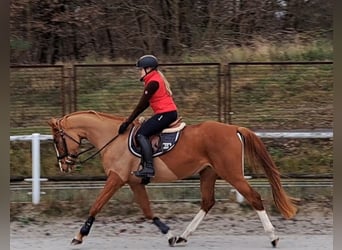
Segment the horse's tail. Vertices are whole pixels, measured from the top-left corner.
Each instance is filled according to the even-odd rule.
[[[254,169],[258,167],[262,167],[266,174],[271,185],[273,198],[276,206],[284,217],[288,219],[292,218],[297,213],[297,208],[294,204],[294,199],[288,196],[283,188],[281,184],[280,177],[280,173],[267,150],[264,144],[261,140],[255,133],[248,129],[243,127],[239,127],[238,132],[243,136],[244,140],[244,144],[245,156],[248,164]]]

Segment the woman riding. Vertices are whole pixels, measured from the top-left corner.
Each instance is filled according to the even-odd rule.
[[[151,105],[154,115],[144,122],[136,133],[136,139],[140,146],[142,151],[142,163],[143,161],[142,170],[133,172],[137,177],[148,178],[154,177],[154,169],[152,155],[152,149],[149,137],[155,134],[159,133],[177,119],[178,114],[177,111],[177,107],[173,99],[169,83],[163,74],[158,69],[158,61],[156,57],[152,55],[144,55],[137,61],[136,65],[139,69],[141,78],[139,80],[144,82],[144,90],[139,102],[131,114],[121,125],[118,132],[120,134],[124,133],[127,128],[134,120],[141,113]]]

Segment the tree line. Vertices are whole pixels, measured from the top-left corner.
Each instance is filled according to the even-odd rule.
[[[113,61],[135,59],[144,53],[152,53],[162,57],[177,60],[185,55],[194,54],[211,54],[225,48],[250,45],[257,39],[262,39],[274,42],[281,42],[293,39],[299,35],[307,39],[315,39],[319,38],[332,39],[333,15],[333,0],[327,0],[192,0],[146,0],[142,1],[128,0],[12,0],[10,4],[10,34],[11,64],[54,64],[60,62],[81,62],[88,58],[100,59],[104,58]]]

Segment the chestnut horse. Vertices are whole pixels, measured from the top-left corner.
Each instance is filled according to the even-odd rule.
[[[279,172],[260,138],[253,132],[246,128],[213,121],[207,121],[194,125],[187,125],[179,131],[179,139],[170,150],[154,157],[155,177],[151,178],[150,182],[170,182],[183,179],[199,173],[200,180],[201,202],[201,208],[182,234],[178,236],[173,235],[169,227],[157,217],[153,213],[147,193],[145,183],[133,174],[140,166],[140,157],[133,154],[129,147],[132,130],[140,124],[136,120],[124,134],[118,135],[117,131],[124,118],[105,113],[96,112],[91,110],[71,113],[59,119],[51,118],[48,122],[52,129],[52,133],[58,161],[61,171],[66,172],[71,171],[76,163],[79,155],[79,148],[83,139],[87,140],[98,150],[107,178],[106,182],[89,211],[89,216],[70,244],[81,244],[84,237],[88,235],[96,216],[113,195],[117,191],[127,183],[133,192],[135,200],[139,205],[145,217],[153,222],[167,238],[170,246],[186,243],[191,233],[193,233],[215,203],[214,191],[216,179],[220,178],[232,185],[248,202],[254,208],[260,219],[265,232],[275,248],[279,239],[271,222],[264,208],[260,194],[253,189],[244,177],[244,157],[253,168],[262,167],[270,183],[275,204],[284,218],[289,219],[296,215],[297,209],[292,198],[287,195],[281,184]]]

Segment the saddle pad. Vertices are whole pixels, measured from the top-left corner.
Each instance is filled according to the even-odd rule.
[[[176,144],[180,136],[180,131],[176,131],[178,132],[168,133],[161,133],[153,137],[152,141],[153,157],[159,156],[171,150]],[[134,142],[135,128],[136,127],[133,127],[130,132],[128,139],[128,146],[131,153],[138,157],[141,157],[141,151],[139,146],[138,148]]]

